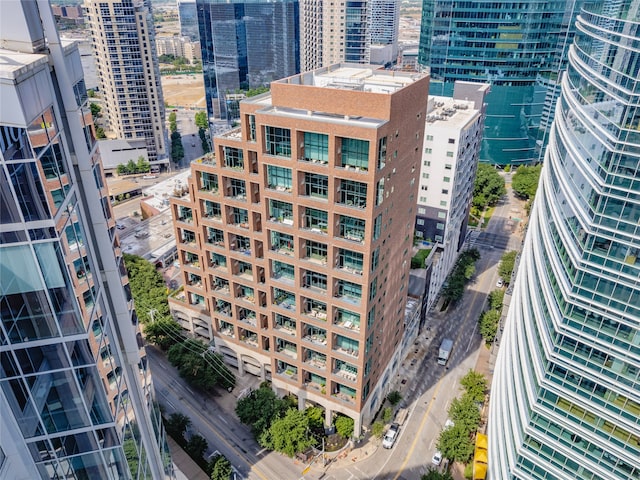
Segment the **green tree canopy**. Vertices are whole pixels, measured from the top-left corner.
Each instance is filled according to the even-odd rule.
[[[512,178],[512,189],[517,196],[524,199],[533,199],[535,196],[539,181],[540,174],[542,169],[542,164],[534,166],[525,166],[523,165],[518,168]]]
[[[373,423],[372,428],[372,435],[377,438],[382,438],[382,437],[384,433],[385,426],[383,422],[381,421],[377,421]]]
[[[191,457],[195,459],[199,459],[203,457],[207,449],[208,444],[205,438],[200,435],[194,434],[188,441],[184,447],[184,449]]]
[[[469,431],[457,423],[452,427],[441,431],[437,443],[438,450],[442,453],[443,457],[453,461],[457,461],[465,463],[470,460],[474,450],[474,445]]]
[[[487,344],[491,344],[495,339],[501,315],[500,311],[494,310],[489,310],[482,313],[479,318],[479,332]]]
[[[145,323],[143,331],[145,335],[146,340],[159,346],[163,351],[167,351],[171,346],[184,340],[183,331],[179,324],[172,319],[163,317],[157,320]]]
[[[220,386],[224,388],[232,387],[235,383],[235,379],[233,375],[225,365],[221,356],[210,352],[205,344],[198,340],[192,339],[188,339],[180,343],[176,344],[170,347],[168,351],[168,359],[173,365],[177,367],[179,373],[187,382],[195,387],[205,391],[210,391],[216,386]]]
[[[167,296],[167,288],[163,278],[152,263],[141,257],[136,255],[124,254],[124,260],[128,273],[132,295],[134,300],[138,317],[142,323],[152,320],[171,319]]]
[[[307,417],[309,423],[309,427],[314,430],[319,430],[323,429],[324,425],[324,410],[319,407],[312,406],[305,409],[305,414]]]
[[[480,402],[484,401],[486,390],[487,392],[488,383],[485,376],[473,370],[469,370],[467,374],[462,378],[460,382],[466,394],[470,396],[474,402]]]
[[[274,420],[268,430],[265,430],[259,438],[259,442],[262,446],[285,454],[292,457],[317,443],[315,439],[309,435],[309,422],[307,416],[302,412],[295,408],[290,408],[283,417]]]
[[[233,472],[231,464],[227,458],[221,455],[215,455],[210,464],[211,476],[211,480],[231,480]]]
[[[499,264],[498,269],[498,273],[505,283],[509,283],[515,265],[515,261],[518,253],[517,251],[510,251],[505,253],[504,253]]]
[[[268,384],[264,383],[260,387],[241,399],[237,402],[235,411],[241,422],[250,426],[255,437],[259,438],[262,433],[269,428],[274,418],[284,414],[288,407],[286,400],[278,398]]]
[[[493,166],[485,163],[479,163],[476,175],[472,204],[478,208],[483,208],[487,206],[495,205],[500,198],[506,193],[505,183],[504,180]]]
[[[205,130],[209,127],[209,123],[208,116],[206,111],[200,111],[195,113],[195,116],[194,121],[196,126],[200,129],[205,129]]]
[[[353,435],[354,429],[354,421],[352,418],[342,415],[337,415],[335,422],[336,431],[341,437],[349,439]]]
[[[421,480],[453,480],[452,474],[447,471],[440,472],[436,469],[432,467],[429,467],[428,472],[422,475]]]
[[[398,404],[402,398],[402,396],[400,392],[396,390],[390,392],[387,396],[387,400],[394,406]]]
[[[90,106],[90,110],[92,115],[94,119],[99,117],[102,109],[101,106],[95,103],[91,102],[89,106]]]
[[[501,311],[503,306],[504,296],[505,292],[501,289],[496,289],[489,293],[488,297],[488,301],[490,308],[496,310]]]
[[[186,441],[184,437],[186,430],[191,423],[190,419],[186,415],[179,413],[173,413],[165,422],[165,427],[167,432],[175,441],[181,445],[185,445]]]
[[[174,162],[177,163],[184,157],[184,148],[182,143],[182,139],[180,133],[174,130],[171,135],[171,157]]]
[[[105,139],[106,137],[106,135],[104,129],[101,127],[97,127],[96,130],[96,138],[99,139]]]
[[[468,434],[475,432],[480,423],[481,417],[480,411],[473,398],[468,395],[463,395],[462,397],[453,399],[449,409],[449,416],[454,423],[456,427],[462,427]]]

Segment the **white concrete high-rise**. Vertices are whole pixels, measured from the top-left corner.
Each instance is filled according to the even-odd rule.
[[[107,122],[108,136],[130,140],[145,139],[150,163],[168,163],[165,123],[165,114],[155,42],[155,35],[150,0],[85,0],[86,20],[91,29],[92,39],[104,115]]]
[[[640,3],[635,0],[623,0],[584,7],[577,19],[575,40],[568,52],[568,68],[564,75],[540,182],[517,275],[493,380],[489,420],[489,473],[491,479],[640,479],[640,190]]]
[[[20,480],[74,478],[118,480],[136,478],[162,479],[170,476],[170,459],[166,451],[159,411],[154,406],[151,382],[100,159],[76,43],[60,42],[48,0],[27,1],[3,0],[0,4],[0,252],[0,477]]]

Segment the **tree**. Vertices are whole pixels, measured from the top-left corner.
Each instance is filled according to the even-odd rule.
[[[174,130],[171,136],[171,144],[172,142],[171,151],[171,157],[174,162],[177,163],[184,157],[184,149],[180,133]]]
[[[267,383],[263,383],[258,390],[254,390],[248,395],[239,400],[236,405],[235,411],[241,422],[250,426],[255,437],[259,438],[262,433],[269,428],[274,418],[284,414],[287,409],[287,404],[285,400],[279,399]]]
[[[385,407],[382,413],[382,418],[383,422],[387,423],[391,420],[393,413],[393,411],[391,407]]]
[[[158,272],[153,264],[140,256],[125,254],[124,259],[128,274],[131,291],[135,304],[138,317],[142,323],[152,320],[169,319],[171,318],[167,297],[167,289],[162,275]]]
[[[234,387],[235,379],[233,375],[225,365],[221,355],[210,352],[204,342],[193,339],[187,339],[182,342],[169,347],[167,359],[177,368],[179,373],[190,385],[205,391],[210,391],[216,386],[220,386],[224,388]]]
[[[377,421],[373,423],[372,428],[372,435],[377,438],[382,438],[384,431],[385,426],[383,422],[379,421]]]
[[[474,451],[474,444],[471,435],[468,430],[457,423],[452,427],[441,431],[437,443],[437,447],[444,457],[453,461],[457,461],[465,463],[469,461]]]
[[[469,434],[476,431],[480,423],[481,417],[480,411],[473,398],[468,395],[463,395],[462,397],[453,399],[448,412],[449,416],[454,423],[456,427],[461,427]]]
[[[175,441],[181,445],[184,445],[186,442],[184,436],[187,428],[191,423],[190,419],[186,415],[179,413],[173,413],[165,422],[165,427],[167,432]]]
[[[147,161],[144,157],[145,156],[139,156],[137,160],[136,169],[136,173],[146,173],[150,171],[150,162]]]
[[[200,435],[194,434],[185,445],[184,450],[194,459],[201,459],[206,451],[208,446],[206,439]]]
[[[213,458],[209,465],[210,465],[211,475],[211,480],[230,480],[233,473],[232,466],[229,460],[225,457],[221,455],[217,455],[213,457]]]
[[[474,402],[480,402],[484,401],[486,391],[488,384],[486,377],[480,373],[470,369],[466,375],[462,378],[460,382],[465,391],[465,394],[470,396]]]
[[[472,201],[473,205],[479,208],[494,205],[506,192],[504,179],[500,175],[493,166],[484,163],[480,163],[477,170]]]
[[[126,165],[122,164],[118,164],[117,167],[117,173],[118,175],[122,175],[126,174]]]
[[[336,432],[343,438],[349,438],[353,435],[354,429],[354,421],[352,418],[342,415],[338,415],[335,421]]]
[[[494,310],[489,310],[482,313],[479,318],[479,332],[487,344],[491,344],[495,339],[501,315],[500,311]]]
[[[436,469],[432,467],[429,467],[428,472],[422,475],[421,480],[453,480],[452,474],[447,471],[440,472]]]
[[[501,311],[503,306],[504,294],[505,294],[504,290],[500,289],[496,289],[489,293],[488,297],[488,301],[490,308],[496,310]]]
[[[88,89],[87,92],[88,97],[90,98],[94,98],[96,95],[95,91],[92,89]]]
[[[90,110],[93,117],[95,119],[101,116],[100,113],[102,109],[98,104],[92,102],[89,106],[90,106]]]
[[[204,153],[208,153],[211,150],[209,141],[207,137],[206,130],[201,128],[198,132],[201,140],[201,145]]]
[[[306,415],[309,423],[309,427],[313,430],[320,430],[324,428],[324,410],[319,407],[315,407],[311,406],[313,407],[308,407],[305,411],[305,415]]]
[[[523,165],[518,168],[512,179],[512,188],[515,194],[520,198],[529,200],[535,197],[536,192],[542,167],[542,164],[534,166],[525,166]]]
[[[518,254],[517,250],[504,253],[502,257],[498,267],[498,273],[505,283],[509,283],[515,265],[515,261]]]
[[[167,351],[171,346],[184,340],[182,336],[182,329],[179,324],[172,319],[168,318],[161,318],[158,320],[146,323],[143,330],[147,341],[158,345],[163,351]]]
[[[96,138],[99,139],[105,139],[106,137],[106,135],[103,128],[101,127],[97,127],[96,130]]]
[[[303,452],[308,448],[318,443],[314,438],[309,435],[309,422],[307,416],[302,412],[295,408],[290,408],[282,418],[278,418],[274,420],[268,430],[265,430],[259,438],[259,442],[262,446],[285,454],[290,457],[294,457],[298,453]]]
[[[387,395],[387,400],[394,406],[398,404],[401,400],[402,396],[399,391],[394,390]]]
[[[194,121],[196,126],[200,129],[206,130],[209,127],[209,123],[208,116],[206,111],[200,111],[195,113],[195,116]]]

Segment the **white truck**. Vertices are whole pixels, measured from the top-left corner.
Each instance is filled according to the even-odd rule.
[[[443,339],[439,348],[439,353],[437,363],[440,365],[446,365],[450,355],[453,345],[453,340],[449,339]]]

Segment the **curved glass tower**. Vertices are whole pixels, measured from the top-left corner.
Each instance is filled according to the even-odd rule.
[[[489,423],[490,455],[489,467],[491,479],[640,479],[640,17],[638,0],[623,0],[582,10],[577,20],[575,41],[571,47],[546,157],[494,376]]]

